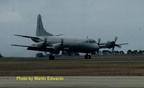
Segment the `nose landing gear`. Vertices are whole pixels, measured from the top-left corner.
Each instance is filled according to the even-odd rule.
[[[56,58],[51,54],[50,53],[49,60],[54,60]]]
[[[91,53],[87,53],[85,56],[85,59],[91,59]]]

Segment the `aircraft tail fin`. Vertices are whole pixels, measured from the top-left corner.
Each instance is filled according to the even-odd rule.
[[[41,15],[39,14],[37,18],[37,25],[36,32],[36,36],[53,36],[53,35],[47,32],[46,31],[43,26],[42,19],[41,20]]]

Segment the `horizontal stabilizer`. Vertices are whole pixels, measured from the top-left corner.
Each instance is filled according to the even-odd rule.
[[[24,45],[23,45],[11,44],[11,46],[15,46],[24,47],[30,47],[32,46]]]
[[[21,35],[15,34],[15,36],[18,36],[27,38],[36,39],[41,39],[38,37],[31,36]]]

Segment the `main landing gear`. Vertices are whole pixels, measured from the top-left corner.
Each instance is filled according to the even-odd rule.
[[[85,59],[91,59],[91,53],[87,53],[85,56]],[[54,60],[55,58],[53,54],[50,54],[49,56],[49,60]]]
[[[85,56],[85,59],[91,59],[91,53],[87,53]]]
[[[54,60],[56,58],[51,54],[50,53],[49,60]]]

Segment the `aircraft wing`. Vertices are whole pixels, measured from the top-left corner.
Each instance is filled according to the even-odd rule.
[[[106,48],[106,45],[102,44],[101,45],[100,43],[99,48]]]
[[[37,45],[30,45],[32,46],[27,45],[23,45],[11,44],[11,46],[26,47],[27,47],[27,51],[28,50],[40,51],[53,52],[55,50],[54,47],[49,47],[51,46],[48,47],[44,47],[46,48],[40,47],[42,48],[35,46]]]
[[[120,44],[116,44],[119,45],[127,45],[129,43],[122,43]]]

